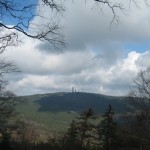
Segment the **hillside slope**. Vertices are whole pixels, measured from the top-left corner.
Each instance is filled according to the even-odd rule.
[[[22,104],[17,107],[18,112],[20,112],[19,118],[20,116],[22,119],[33,120],[39,123],[41,123],[47,126],[48,127],[52,128],[52,130],[64,129],[73,118],[77,116],[77,114],[88,108],[93,108],[96,112],[97,113],[103,113],[110,103],[113,107],[116,113],[126,112],[126,105],[124,102],[124,98],[122,97],[115,97],[102,95],[98,94],[88,93],[83,93],[79,92],[73,93],[68,93],[60,92],[62,93],[41,94],[34,95],[22,97],[28,102]]]

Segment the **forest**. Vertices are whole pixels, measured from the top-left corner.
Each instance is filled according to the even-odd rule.
[[[2,127],[2,120],[1,122],[1,135],[0,148],[4,150],[16,150],[20,149],[25,150],[47,150],[51,149],[56,150],[111,150],[149,150],[150,146],[149,138],[149,119],[147,115],[143,112],[136,112],[136,114],[133,113],[126,115],[117,116],[114,111],[110,104],[103,115],[97,115],[92,108],[90,108],[84,111],[70,123],[66,131],[64,132],[49,133],[48,138],[42,141],[38,141],[38,136],[42,133],[40,130],[35,133],[34,128],[27,128],[27,124],[25,122],[17,120],[15,124],[6,123],[5,119],[3,122],[5,121],[5,125],[4,123]]]

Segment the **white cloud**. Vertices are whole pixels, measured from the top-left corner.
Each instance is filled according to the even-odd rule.
[[[137,72],[142,68],[140,62],[145,60],[146,55],[150,55],[150,52],[140,53],[134,51],[129,53],[127,57],[119,60],[116,64],[113,64],[109,67],[102,66],[93,59],[94,55],[91,51],[87,56],[85,52],[79,52],[76,54],[75,52],[69,53],[64,53],[60,55],[49,54],[48,56],[45,54],[41,53],[42,57],[34,61],[39,63],[32,65],[32,72],[23,72],[25,75],[21,78],[16,81],[16,80],[10,82],[9,89],[13,89],[14,92],[23,95],[27,94],[44,93],[50,92],[67,91],[71,91],[72,86],[76,88],[77,90],[87,92],[93,92],[111,95],[116,95],[127,94],[127,90],[128,90],[132,83],[132,79],[136,76]],[[47,60],[42,60],[43,56],[53,58],[52,62]],[[53,61],[55,66],[53,69],[51,66]],[[44,68],[40,67],[46,64],[48,65]],[[40,71],[36,71],[36,68],[40,68]],[[78,62],[77,66],[72,63]],[[85,60],[85,56],[89,58]],[[57,61],[60,63],[55,63]],[[24,66],[26,63],[24,61]],[[31,69],[30,65],[29,70]]]

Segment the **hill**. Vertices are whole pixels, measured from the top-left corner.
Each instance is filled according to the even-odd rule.
[[[65,129],[69,122],[81,112],[86,109],[89,108],[93,108],[96,112],[97,113],[103,113],[106,109],[108,107],[108,103],[112,105],[116,113],[121,113],[126,111],[126,109],[127,105],[126,105],[123,97],[119,97],[107,96],[99,94],[87,93],[78,92],[72,93],[67,93],[62,92],[58,93],[44,94],[39,94],[35,95],[20,97],[24,99],[25,99],[26,102],[18,106],[17,109],[20,113],[19,117],[23,118],[21,119],[26,119],[31,120],[51,128],[53,130],[61,130]]]

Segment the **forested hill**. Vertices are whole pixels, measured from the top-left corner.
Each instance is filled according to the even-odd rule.
[[[37,111],[40,112],[55,112],[53,113],[60,112],[70,112],[68,111],[80,112],[88,108],[92,108],[98,113],[102,113],[105,111],[109,104],[111,104],[116,113],[126,111],[126,107],[127,105],[125,102],[125,98],[121,97],[105,96],[105,95],[90,93],[76,92],[72,93],[68,93],[60,92],[62,93],[43,94],[34,95],[25,97],[28,101],[32,101],[35,105],[38,105],[38,107]]]
[[[106,110],[107,109],[109,104],[111,104],[115,112],[115,113],[119,113],[127,111],[126,110],[127,105],[125,102],[125,98],[123,97],[118,97],[106,96],[98,94],[90,93],[77,92],[71,93],[60,92],[58,93],[39,94],[35,95],[27,96],[20,97],[23,98],[26,102],[21,104],[17,106],[18,117],[19,119],[35,121],[35,122],[43,125],[55,131],[67,130],[68,124],[70,122],[78,116],[78,113],[82,112],[87,109],[89,108],[93,108],[97,114],[103,114]]]

